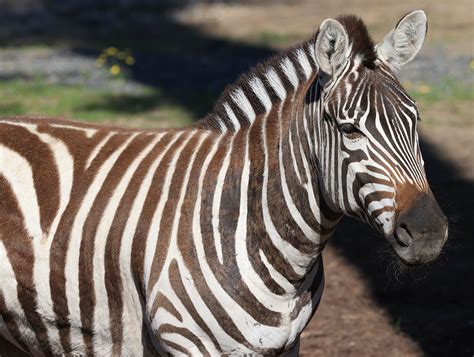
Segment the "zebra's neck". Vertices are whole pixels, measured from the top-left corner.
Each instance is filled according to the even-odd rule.
[[[314,89],[317,70],[314,54],[314,41],[310,40],[282,55],[276,57],[240,78],[235,85],[227,89],[212,112],[199,124],[226,133],[231,132],[233,150],[244,150],[233,158],[236,162],[231,165],[242,169],[242,181],[248,180],[246,196],[248,209],[247,216],[252,218],[252,224],[247,224],[245,234],[251,238],[257,256],[251,259],[261,273],[269,286],[276,292],[288,282],[295,288],[299,287],[316,260],[339,217],[325,205],[317,176],[314,143],[314,127],[310,118],[314,111],[314,100],[308,100],[308,96],[315,96]],[[280,283],[272,284],[276,274],[271,273],[272,267],[282,276]]]

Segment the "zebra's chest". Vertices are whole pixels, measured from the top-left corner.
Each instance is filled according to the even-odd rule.
[[[162,275],[157,284],[159,286],[151,296],[152,299],[148,305],[152,329],[163,349],[171,354],[186,350],[192,354],[207,354],[213,355],[228,354],[258,354],[281,353],[297,342],[300,333],[309,321],[317,306],[324,286],[320,280],[315,289],[304,292],[296,297],[289,298],[268,293],[265,288],[243,284],[241,276],[238,272],[213,270],[203,262],[201,266],[190,270],[184,263],[185,257],[176,256],[163,268],[168,272]]]

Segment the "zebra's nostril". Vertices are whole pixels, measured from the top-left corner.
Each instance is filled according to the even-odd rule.
[[[404,243],[400,238],[396,231],[395,230],[394,235],[393,233],[395,241],[401,246],[404,247],[408,247],[408,244]]]
[[[413,237],[408,227],[405,223],[401,223],[398,227],[393,234],[395,241],[402,247],[408,247],[411,243],[413,239]]]
[[[405,223],[403,223],[399,226],[404,229],[411,239],[413,239],[413,237],[410,231]]]

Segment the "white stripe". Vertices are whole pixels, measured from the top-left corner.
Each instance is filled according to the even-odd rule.
[[[34,333],[25,315],[22,307],[18,299],[17,282],[14,272],[9,260],[6,249],[2,240],[0,240],[0,292],[3,296],[5,306],[8,311],[13,312],[17,317],[16,322],[20,334],[26,343],[27,342],[30,354],[38,354],[41,349]]]
[[[296,90],[298,86],[299,82],[296,70],[291,60],[287,57],[285,57],[281,63],[281,67],[287,77],[294,88]]]
[[[273,68],[269,68],[265,75],[266,78],[271,87],[274,89],[277,95],[281,101],[284,101],[286,97],[286,91],[282,83],[280,78],[277,73]]]
[[[263,264],[268,270],[271,277],[280,287],[284,289],[287,294],[291,294],[292,296],[295,291],[295,287],[286,279],[286,277],[279,273],[268,260],[264,252],[260,249],[259,250],[259,255],[261,260]],[[286,252],[282,253],[287,256]]]
[[[23,217],[23,223],[28,234],[32,238],[41,238],[43,234],[40,222],[40,212],[34,182],[32,168],[29,162],[22,156],[16,152],[5,146],[0,145],[0,172],[10,184],[11,188],[14,193]]]
[[[251,104],[242,89],[238,88],[232,92],[231,96],[236,105],[243,111],[247,118],[250,124],[253,122],[256,116],[255,112]]]
[[[135,280],[131,270],[132,249],[133,239],[137,228],[140,215],[142,211],[157,169],[164,155],[179,136],[178,134],[174,139],[169,142],[151,164],[141,184],[132,206],[128,220],[127,220],[122,239],[122,244],[120,252],[121,272],[122,281],[124,287],[133,287],[135,284]],[[122,355],[126,356],[135,354],[140,348],[143,342],[142,337],[143,316],[140,298],[136,289],[132,288],[130,289],[123,289],[122,294],[124,306],[122,319],[123,325]],[[140,346],[134,346],[132,341],[138,341]],[[162,133],[160,139],[166,135]]]
[[[66,296],[68,304],[69,316],[68,318],[71,325],[71,344],[76,347],[80,352],[84,347],[83,335],[80,329],[82,325],[80,312],[79,289],[79,268],[80,248],[82,239],[84,223],[88,216],[97,196],[109,173],[118,158],[132,140],[137,134],[131,136],[115,151],[110,156],[102,165],[95,176],[84,197],[73,223],[70,238],[69,246],[67,251],[65,271],[66,281]]]
[[[296,53],[297,53],[298,60],[304,72],[305,76],[308,81],[311,76],[312,72],[312,68],[309,62],[306,54],[303,49],[298,49]]]
[[[213,230],[214,241],[216,249],[217,256],[220,263],[223,264],[223,254],[222,250],[221,237],[219,227],[220,210],[221,200],[224,185],[225,177],[227,173],[230,162],[230,159],[232,151],[232,146],[233,140],[231,140],[225,157],[218,175],[212,203],[212,219],[211,219]]]
[[[240,128],[240,123],[235,114],[228,103],[224,103],[224,108],[233,126],[235,131],[238,131]]]
[[[88,169],[93,161],[96,157],[100,151],[107,143],[111,137],[116,133],[112,132],[111,132],[104,136],[104,137],[95,147],[88,158],[87,162],[86,163],[85,169]]]
[[[158,204],[153,216],[151,225],[146,242],[145,258],[144,263],[144,279],[145,285],[148,291],[148,287],[152,264],[156,253],[158,239],[160,232],[161,221],[163,217],[163,212],[165,205],[168,200],[171,183],[177,166],[177,162],[183,150],[186,145],[196,132],[192,132],[180,145],[173,154],[173,156],[167,169],[162,190]]]
[[[167,340],[176,344],[184,348],[190,352],[192,357],[193,356],[201,356],[202,354],[199,350],[197,346],[190,340],[184,336],[178,333],[168,332],[161,334],[161,337],[165,340]],[[183,356],[183,353],[175,350],[170,347],[167,346],[167,350],[168,349],[176,351],[175,357],[176,356]],[[162,342],[166,345],[166,341]]]
[[[227,129],[222,119],[218,116],[215,117],[215,118],[219,126],[219,129],[221,133],[223,133],[227,131]],[[226,102],[225,106],[227,104]]]
[[[272,105],[272,104],[271,100],[264,86],[264,85],[260,79],[256,77],[253,77],[250,81],[249,83],[253,91],[265,108],[267,114],[271,109]]]
[[[105,254],[107,239],[118,208],[121,200],[135,172],[140,164],[146,156],[153,148],[160,138],[158,135],[142,150],[129,166],[112,194],[102,215],[96,232],[94,245],[93,262],[93,267],[94,271],[93,276],[94,288],[96,303],[94,311],[93,342],[95,351],[101,351],[102,346],[112,340],[110,326],[110,315],[108,298],[108,294],[105,283]]]
[[[69,203],[72,186],[74,167],[73,157],[71,155],[68,148],[63,142],[56,138],[47,134],[38,132],[35,126],[30,125],[28,128],[32,134],[37,135],[41,141],[48,145],[54,158],[54,161],[58,175],[59,183],[59,206],[48,233],[42,237],[38,237],[33,240],[35,259],[33,275],[37,294],[37,310],[47,322],[45,324],[53,353],[60,355],[65,353],[60,342],[59,330],[51,325],[48,321],[54,321],[56,316],[53,310],[53,302],[51,297],[50,276],[50,247],[63,213]]]
[[[249,142],[248,136],[245,142],[245,149],[243,161],[244,165],[242,170],[240,190],[240,205],[236,231],[235,232],[235,242],[236,260],[242,280],[258,301],[270,311],[285,311],[288,307],[288,300],[286,296],[278,295],[269,290],[264,283],[259,275],[254,269],[249,257],[247,243],[248,236],[247,231],[248,207],[248,191],[250,175]]]
[[[303,254],[280,236],[274,224],[270,213],[268,201],[268,185],[269,171],[268,154],[266,151],[265,154],[262,193],[262,213],[266,230],[273,244],[287,259],[296,273],[301,276],[306,273],[306,266],[310,263],[311,258]],[[265,151],[267,150],[267,144],[266,129],[267,121],[265,121],[265,127],[263,131],[263,139]],[[289,294],[294,289],[286,290]],[[284,284],[280,286],[284,288]]]

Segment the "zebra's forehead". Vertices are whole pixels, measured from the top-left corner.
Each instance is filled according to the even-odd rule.
[[[332,88],[331,93],[327,96],[326,108],[331,115],[340,121],[353,120],[357,122],[363,117],[372,114],[379,113],[377,114],[393,117],[394,112],[403,112],[405,117],[415,120],[419,117],[416,103],[409,95],[395,76],[384,65],[380,64],[373,68],[367,68],[358,61],[351,61],[351,63],[341,76],[337,84]]]

